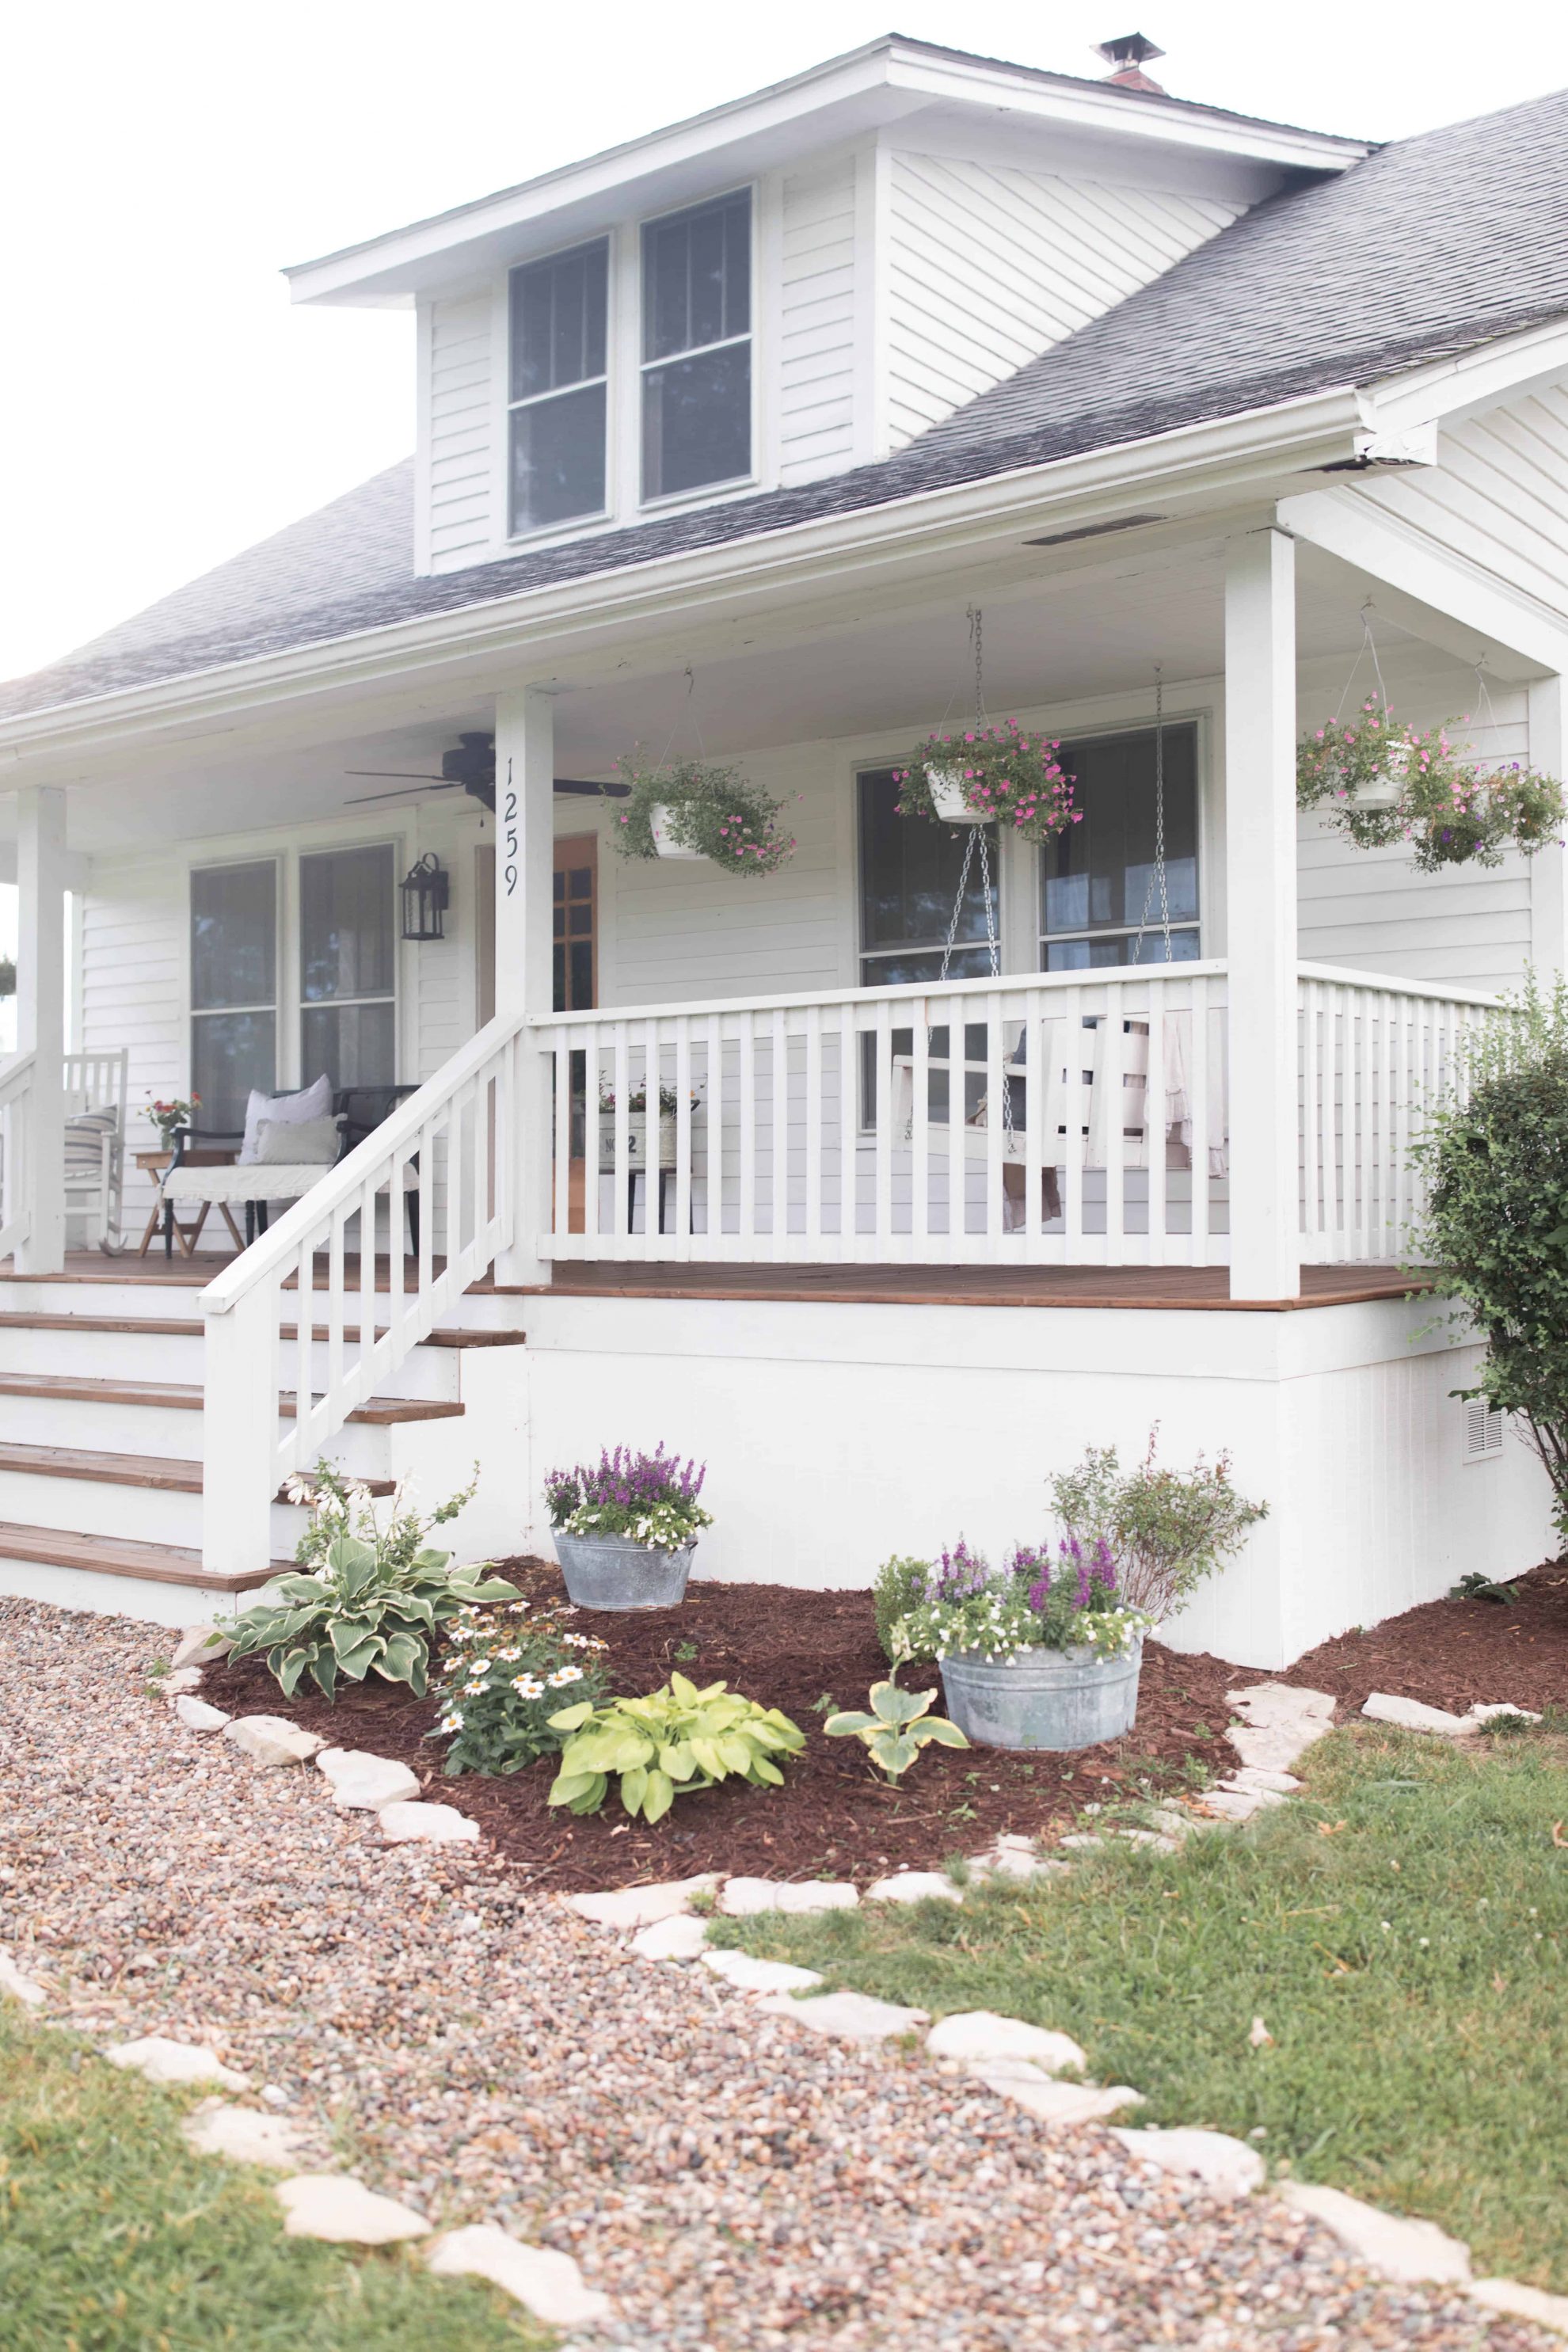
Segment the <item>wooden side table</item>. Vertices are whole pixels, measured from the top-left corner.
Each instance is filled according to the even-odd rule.
[[[194,1227],[181,1227],[172,1204],[166,1204],[159,1192],[137,1250],[138,1256],[144,1256],[165,1217],[186,1258],[195,1254],[212,1203],[202,1202]],[[197,1148],[184,1153],[182,1164],[190,1167],[233,1165],[237,1154],[231,1150]],[[174,1162],[172,1149],[139,1151],[134,1156],[138,1169],[161,1177]],[[243,1251],[246,1244],[226,1202],[217,1203],[237,1250]]]

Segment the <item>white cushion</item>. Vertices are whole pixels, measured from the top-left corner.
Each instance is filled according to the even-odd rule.
[[[258,1157],[258,1129],[263,1120],[277,1124],[297,1123],[319,1119],[331,1114],[332,1090],[329,1075],[323,1074],[309,1087],[294,1094],[272,1097],[252,1089],[248,1097],[243,1141],[237,1158],[237,1165],[255,1164]]]
[[[258,1124],[254,1166],[278,1165],[331,1164],[339,1156],[341,1136],[337,1119],[330,1117],[312,1120],[279,1122],[267,1118]]]

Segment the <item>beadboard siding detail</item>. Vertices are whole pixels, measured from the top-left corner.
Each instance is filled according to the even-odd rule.
[[[888,446],[897,448],[1121,301],[1226,226],[1243,207],[1215,200],[1086,181],[955,158],[898,152],[891,159],[888,235]]]
[[[808,482],[848,465],[854,457],[856,333],[856,157],[847,156],[784,181],[778,373],[780,485]]]
[[[1558,383],[1514,403],[1504,403],[1440,432],[1438,465],[1368,480],[1357,485],[1360,494],[1558,611],[1568,615],[1568,384]]]
[[[428,541],[432,569],[439,572],[484,560],[502,530],[501,520],[492,516],[492,298],[489,290],[433,304],[428,336]]]

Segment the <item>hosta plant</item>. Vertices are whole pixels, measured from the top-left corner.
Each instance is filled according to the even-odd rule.
[[[655,1823],[668,1811],[677,1795],[710,1788],[732,1776],[764,1787],[783,1785],[779,1759],[793,1756],[805,1745],[805,1734],[783,1714],[732,1693],[721,1680],[700,1689],[677,1672],[667,1685],[643,1697],[614,1698],[601,1707],[584,1702],[551,1717],[552,1727],[567,1736],[548,1802],[583,1815],[599,1811],[613,1777],[618,1779],[621,1801],[629,1815]]]
[[[967,1748],[970,1744],[959,1727],[946,1718],[928,1714],[937,1696],[933,1690],[920,1694],[905,1692],[894,1681],[885,1680],[873,1685],[868,1695],[870,1712],[846,1711],[831,1715],[822,1727],[828,1737],[855,1737],[863,1742],[870,1760],[890,1781],[898,1779],[918,1758],[922,1748],[932,1742],[952,1748]]]
[[[1058,742],[1023,732],[1013,719],[995,726],[978,726],[958,734],[936,733],[918,746],[906,769],[893,772],[900,789],[898,814],[942,823],[932,793],[932,775],[954,784],[971,815],[1011,829],[1026,840],[1044,843],[1083,818],[1073,803],[1075,780],[1060,766]]]
[[[285,1696],[292,1696],[306,1674],[331,1701],[340,1676],[360,1682],[371,1674],[425,1696],[432,1634],[464,1608],[518,1598],[517,1588],[489,1575],[486,1565],[454,1569],[450,1554],[424,1545],[423,1535],[461,1506],[459,1497],[426,1519],[405,1507],[406,1488],[399,1487],[384,1525],[378,1528],[369,1493],[361,1486],[332,1474],[319,1477],[312,1497],[312,1525],[300,1546],[300,1561],[315,1561],[270,1580],[229,1628],[234,1659],[260,1652]]]
[[[596,1704],[603,1694],[602,1640],[571,1629],[567,1611],[518,1601],[500,1606],[461,1608],[445,1628],[445,1654],[437,1684],[443,1709],[437,1730],[451,1738],[445,1772],[509,1775],[563,1746],[564,1737],[549,1720],[569,1700]]]

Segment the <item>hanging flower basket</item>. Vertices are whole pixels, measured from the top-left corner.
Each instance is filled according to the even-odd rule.
[[[1300,808],[1321,810],[1328,825],[1363,849],[1410,843],[1416,870],[1434,873],[1449,865],[1498,866],[1509,848],[1528,856],[1562,835],[1568,811],[1561,782],[1518,762],[1493,771],[1461,754],[1450,740],[1446,728],[1466,724],[1458,719],[1423,734],[1394,720],[1384,704],[1373,697],[1352,723],[1336,722],[1302,740],[1298,748],[1297,796]]]
[[[1009,719],[996,726],[974,728],[958,735],[934,734],[918,747],[906,769],[894,772],[900,788],[899,814],[938,823],[997,824],[1034,842],[1046,842],[1082,819],[1073,803],[1074,781],[1059,764],[1059,743],[1026,734]]]
[[[734,768],[688,761],[656,769],[642,767],[636,759],[622,764],[622,774],[631,789],[610,835],[616,849],[627,859],[705,858],[727,872],[747,877],[775,872],[790,858],[797,843],[783,834],[777,819],[784,802],[751,784]]]

